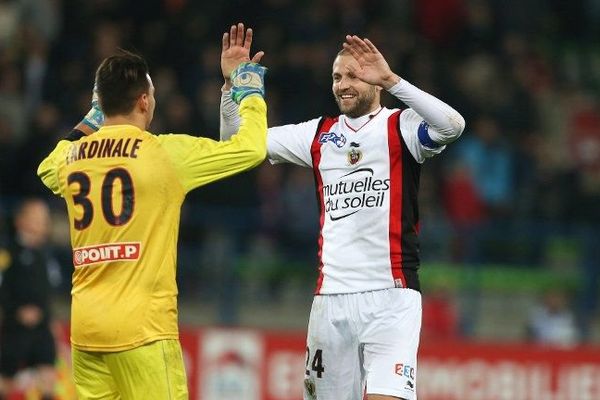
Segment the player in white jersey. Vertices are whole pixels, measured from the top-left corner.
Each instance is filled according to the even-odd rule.
[[[346,42],[332,64],[333,94],[342,114],[335,118],[321,117],[303,123],[268,128],[268,157],[273,164],[287,162],[314,169],[320,209],[320,232],[318,240],[319,275],[308,328],[304,400],[361,400],[366,392],[368,400],[399,399],[416,400],[417,353],[421,323],[421,299],[417,270],[419,265],[417,192],[421,164],[428,158],[440,153],[463,132],[465,123],[463,117],[447,104],[415,87],[392,72],[384,57],[368,39],[346,36]],[[226,78],[238,62],[249,60],[251,41],[240,43],[236,32],[243,27],[234,27],[223,36],[222,71]],[[229,100],[230,82],[225,78],[221,102],[221,138],[225,139],[235,132],[239,123],[236,104]],[[411,108],[391,110],[380,105],[381,90],[386,90]]]

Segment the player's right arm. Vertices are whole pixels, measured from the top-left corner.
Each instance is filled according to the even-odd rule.
[[[361,39],[355,35],[347,35],[343,46],[354,58],[359,66],[348,65],[348,71],[364,82],[383,88],[410,107],[400,115],[400,129],[412,155],[421,164],[425,159],[440,153],[447,145],[458,139],[465,127],[464,118],[454,109],[436,97],[413,86],[392,71],[384,57],[374,44],[368,39]]]

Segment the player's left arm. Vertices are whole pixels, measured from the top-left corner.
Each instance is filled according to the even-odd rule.
[[[380,86],[410,107],[401,114],[400,121],[400,129],[413,155],[419,162],[423,162],[426,157],[430,157],[442,151],[445,145],[455,141],[461,134],[465,127],[465,120],[456,110],[436,97],[417,88],[393,72],[384,57],[370,40],[348,35],[343,46],[357,60],[359,67],[349,66],[350,72],[363,81],[370,84]]]
[[[399,122],[402,135],[412,154],[418,162],[422,162],[426,159],[442,152],[446,146],[459,138],[465,127],[465,120],[457,111],[447,104],[434,96],[419,89],[405,80],[401,80],[389,90],[390,93],[410,107],[401,113]]]
[[[250,59],[251,46],[253,39],[253,30],[250,28],[245,28],[243,23],[239,23],[231,26],[229,30],[223,34],[222,41],[221,62],[220,60],[222,74],[224,79],[224,83],[221,90],[220,117],[220,136],[221,140],[227,140],[238,131],[240,125],[239,106],[235,103],[231,97],[231,91],[232,85],[230,75],[241,62],[252,62],[259,63],[265,52],[259,51]]]
[[[266,144],[267,122],[266,116],[267,108],[266,104],[262,97],[256,95],[244,98],[240,104],[240,117],[241,123],[237,133],[228,140],[224,141],[215,141],[211,139],[186,135],[158,135],[158,139],[172,163],[186,193],[193,189],[244,171],[256,166],[266,158]]]
[[[68,150],[71,146],[71,142],[77,141],[83,137],[94,133],[100,129],[104,122],[104,115],[100,107],[96,85],[95,84],[92,94],[91,108],[81,121],[77,123],[71,132],[59,142],[53,151],[42,161],[38,167],[37,174],[45,185],[55,194],[60,194],[60,186],[58,176],[58,166],[64,159]]]

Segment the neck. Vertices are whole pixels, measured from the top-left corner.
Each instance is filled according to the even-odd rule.
[[[369,115],[372,115],[377,114],[382,107],[380,104],[374,104],[367,112],[357,117],[353,117],[347,116],[348,118],[355,119],[359,119]]]
[[[370,115],[376,114],[382,107],[380,104],[374,104],[373,106],[367,114]]]
[[[18,243],[25,247],[30,248],[40,248],[43,243],[43,239],[34,234],[30,234],[22,232],[18,235],[17,239]]]
[[[131,125],[136,127],[143,131],[147,130],[146,129],[146,123],[144,117],[141,115],[133,113],[126,115],[117,115],[109,117],[105,117],[105,120],[103,126],[120,125]]]

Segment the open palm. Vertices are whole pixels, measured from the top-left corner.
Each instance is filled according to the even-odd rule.
[[[230,75],[237,66],[242,62],[246,62],[250,61],[255,62],[259,62],[264,54],[265,53],[261,51],[257,53],[250,60],[250,52],[253,35],[251,27],[244,31],[244,23],[239,23],[236,25],[232,25],[229,32],[224,32],[222,40],[221,65],[222,73],[225,79],[229,79]]]
[[[356,36],[352,36],[348,35],[343,46],[354,57],[360,68],[354,68],[350,65],[351,72],[359,79],[369,84],[382,86],[387,79],[393,74],[386,60],[376,47],[367,39],[361,39]]]

